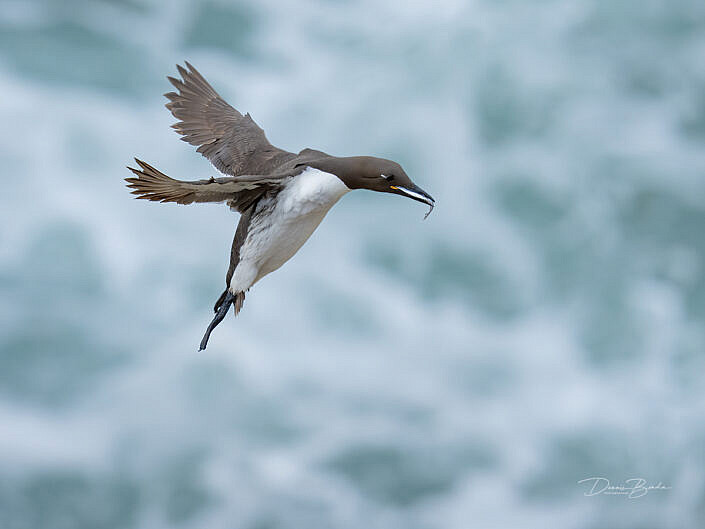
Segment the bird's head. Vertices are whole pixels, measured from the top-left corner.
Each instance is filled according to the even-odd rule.
[[[355,156],[357,157],[330,158],[322,162],[327,166],[319,168],[336,174],[350,189],[366,189],[374,191],[391,193],[407,197],[431,206],[425,218],[429,215],[435,204],[434,199],[425,191],[412,182],[410,178],[399,164],[390,160],[366,156]]]

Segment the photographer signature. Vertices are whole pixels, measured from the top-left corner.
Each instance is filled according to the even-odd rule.
[[[593,496],[601,494],[610,495],[620,495],[625,496],[630,499],[640,498],[652,491],[659,490],[670,490],[672,487],[664,485],[661,481],[654,485],[649,485],[645,479],[641,478],[634,478],[628,479],[622,484],[616,485],[612,485],[608,479],[603,477],[592,477],[583,479],[577,482],[579,484],[585,484],[591,488],[583,494],[586,496]]]

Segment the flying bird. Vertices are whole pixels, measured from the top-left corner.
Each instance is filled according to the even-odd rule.
[[[127,167],[136,177],[125,178],[127,185],[139,199],[184,204],[211,202],[226,204],[240,215],[231,249],[230,263],[226,276],[226,287],[214,306],[215,315],[200,343],[199,351],[206,348],[211,332],[225,317],[232,304],[236,316],[242,308],[246,292],[260,279],[279,268],[297,252],[315,230],[331,207],[350,190],[363,189],[400,195],[430,205],[426,218],[436,204],[431,196],[413,183],[399,164],[390,160],[368,156],[336,157],[317,150],[307,148],[296,154],[274,147],[248,113],[244,115],[228,104],[193,66],[186,62],[186,68],[176,65],[181,79],[167,77],[177,91],[164,94],[169,101],[166,105],[178,122],[171,126],[181,135],[181,139],[196,147],[224,176],[194,181],[174,180],[147,163],[135,158],[138,168]]]

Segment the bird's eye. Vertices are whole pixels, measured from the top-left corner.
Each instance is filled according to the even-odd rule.
[[[393,181],[394,177],[394,175],[392,174],[388,175],[382,174],[381,177],[382,177],[388,181]]]

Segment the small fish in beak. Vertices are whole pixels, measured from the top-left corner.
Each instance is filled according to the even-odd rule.
[[[414,184],[413,188],[409,188],[400,186],[390,186],[390,188],[396,190],[400,195],[406,196],[415,200],[429,205],[429,209],[424,218],[425,221],[435,207],[435,200],[426,192]]]

